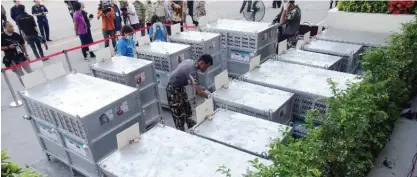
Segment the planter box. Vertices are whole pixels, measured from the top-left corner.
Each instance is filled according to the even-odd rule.
[[[350,30],[359,31],[363,31],[383,33],[399,32],[401,28],[401,24],[414,20],[415,15],[398,15],[371,13],[360,13],[346,12],[340,11],[336,8],[335,8],[328,11],[328,15],[326,21],[325,20],[326,25],[335,28]]]

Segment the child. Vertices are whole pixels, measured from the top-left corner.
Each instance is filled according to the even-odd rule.
[[[130,57],[134,57],[134,51],[135,43],[133,39],[133,37],[134,29],[129,25],[124,25],[121,29],[121,37],[116,46],[116,50],[119,55],[124,56]]]

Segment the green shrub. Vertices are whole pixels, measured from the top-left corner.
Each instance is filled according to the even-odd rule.
[[[32,171],[28,168],[26,168],[23,172],[23,169],[16,164],[16,163],[8,161],[9,158],[5,150],[2,150],[1,155],[1,177],[39,177],[41,176],[37,173]]]
[[[372,13],[388,13],[389,1],[376,1],[364,0],[358,1],[348,0],[338,1],[338,6],[337,6],[340,11],[353,12]]]
[[[251,172],[246,176],[255,177],[316,177],[320,176],[331,177],[365,177],[373,164],[374,159],[385,145],[393,129],[395,122],[399,117],[399,113],[411,97],[413,91],[417,91],[417,20],[403,25],[401,32],[394,34],[390,37],[391,46],[371,49],[365,52],[361,64],[365,72],[362,83],[350,84],[349,90],[343,91],[334,89],[334,83],[330,82],[335,96],[328,99],[329,108],[327,116],[321,117],[312,110],[307,116],[309,133],[305,137],[296,140],[290,138],[286,145],[278,141],[270,145],[269,153],[274,163],[269,166],[263,165],[254,160],[253,164],[260,172]],[[312,130],[314,118],[324,120],[322,125]]]

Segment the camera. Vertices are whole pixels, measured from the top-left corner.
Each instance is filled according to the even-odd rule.
[[[101,3],[98,5],[98,10],[99,10],[106,14],[106,13],[110,12],[112,7],[111,7],[110,3],[106,2],[108,3],[99,2]]]
[[[128,10],[126,6],[122,6],[120,9],[120,11],[121,11],[123,15],[127,15],[127,12]]]

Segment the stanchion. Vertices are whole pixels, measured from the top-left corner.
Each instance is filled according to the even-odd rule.
[[[73,70],[73,69],[70,62],[68,55],[66,50],[63,50],[63,52],[65,56],[65,58],[69,68],[69,71],[72,72]]]
[[[12,87],[8,77],[5,70],[3,69],[1,69],[2,74],[4,77],[10,91],[13,99],[13,103],[12,101],[9,105],[12,109],[13,108],[19,107],[23,105],[22,102],[23,101],[18,100],[15,93],[13,88]]]

